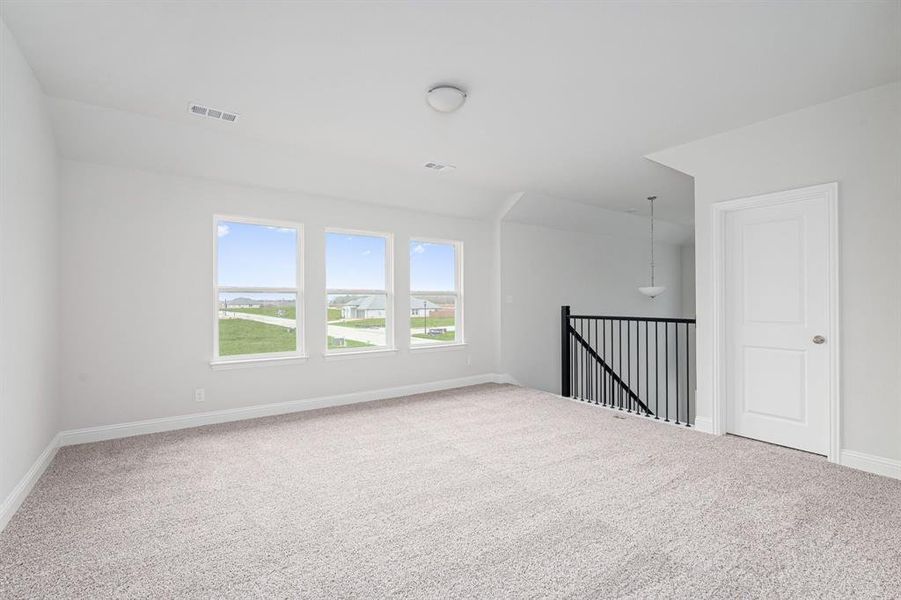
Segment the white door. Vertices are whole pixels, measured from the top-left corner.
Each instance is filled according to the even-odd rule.
[[[828,350],[829,298],[829,201],[826,193],[796,199],[798,194],[768,195],[764,205],[731,210],[725,214],[724,246],[725,252],[724,308],[727,409],[727,432],[820,454],[827,454],[829,430],[830,355]]]

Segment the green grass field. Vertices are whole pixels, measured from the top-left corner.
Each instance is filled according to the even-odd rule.
[[[452,315],[448,317],[411,317],[410,322],[411,330],[415,331],[417,329],[421,330],[425,327],[443,327],[455,325],[455,319]]]
[[[349,348],[354,348],[374,346],[372,344],[355,340],[345,339],[345,343],[343,346],[339,346],[336,342],[336,338],[328,336],[328,349]]]
[[[283,327],[241,319],[219,319],[219,352],[221,356],[253,354],[296,351],[296,336],[293,330]]]
[[[219,338],[220,356],[248,355],[296,351],[296,337],[293,329],[242,319],[219,319]],[[296,317],[295,307],[282,307],[268,306],[270,307],[230,309],[230,311],[281,317],[292,319]],[[455,335],[453,331],[435,335],[429,335],[423,332],[425,318],[414,316],[411,320],[412,337],[416,338],[440,341],[454,341]],[[364,319],[342,322],[341,326],[364,328],[376,328],[385,326],[385,319]],[[328,349],[372,347],[370,343],[347,339],[342,347],[336,344],[336,338],[328,336]],[[435,317],[427,319],[428,327],[442,327],[454,324],[454,317]],[[333,309],[329,309],[329,319],[333,317]],[[285,312],[281,315],[277,314],[279,309]]]

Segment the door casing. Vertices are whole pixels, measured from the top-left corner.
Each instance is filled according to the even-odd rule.
[[[838,182],[812,186],[719,202],[711,205],[713,317],[712,322],[713,338],[712,433],[723,436],[727,431],[728,393],[726,371],[728,367],[725,313],[725,259],[726,251],[725,228],[726,214],[731,211],[784,204],[813,199],[825,199],[828,213],[827,244],[827,331],[829,366],[827,402],[828,438],[827,460],[839,463],[841,445],[840,420],[841,416],[839,379],[840,373],[838,224]]]

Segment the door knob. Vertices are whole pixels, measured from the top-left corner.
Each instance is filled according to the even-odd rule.
[[[825,343],[826,339],[823,335],[817,335],[813,337],[813,343],[817,344],[821,344]]]

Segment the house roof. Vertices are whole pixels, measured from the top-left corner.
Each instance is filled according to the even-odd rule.
[[[386,297],[383,295],[368,295],[366,296],[360,296],[349,302],[343,305],[362,310],[384,310],[386,307]],[[411,297],[411,308],[422,308],[435,309],[440,308],[438,305],[426,299]]]

